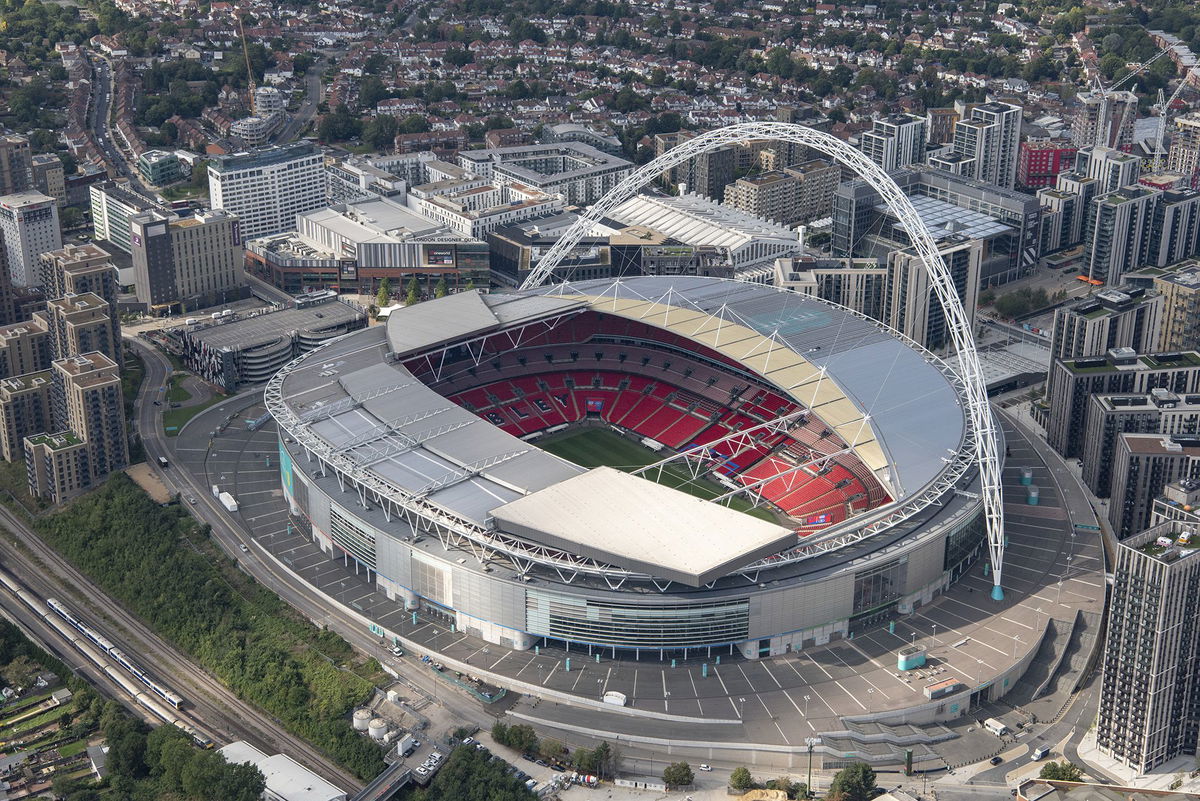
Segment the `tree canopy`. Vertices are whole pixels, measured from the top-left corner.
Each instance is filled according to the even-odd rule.
[[[343,718],[374,691],[374,686],[346,668],[354,653],[344,639],[315,628],[271,592],[246,579],[235,569],[226,567],[207,539],[207,531],[176,503],[161,507],[123,473],[116,473],[103,486],[56,513],[39,519],[35,525],[42,537],[134,613],[216,675],[238,695],[278,718],[286,728],[321,747],[358,777],[372,779],[384,766],[380,747],[351,730]]]
[[[663,781],[669,787],[686,787],[694,784],[694,774],[690,766],[687,762],[679,762],[668,765],[663,772]]]
[[[839,771],[832,780],[827,798],[831,800],[842,801],[868,801],[873,797],[876,786],[876,775],[872,768],[865,762],[855,762]]]
[[[1039,778],[1053,780],[1079,782],[1082,778],[1083,772],[1080,767],[1064,759],[1062,762],[1051,761],[1043,764],[1039,773]]]

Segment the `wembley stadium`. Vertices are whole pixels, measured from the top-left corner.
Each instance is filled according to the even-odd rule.
[[[984,509],[964,386],[941,360],[873,320],[816,298],[760,285],[698,277],[643,277],[568,283],[500,294],[462,293],[396,311],[384,324],[344,336],[288,364],[268,383],[265,402],[278,423],[282,484],[294,519],[307,521],[313,540],[329,553],[355,562],[391,597],[453,623],[458,631],[515,649],[553,642],[665,658],[722,648],[754,659],[847,637],[928,603],[966,571],[987,545]]]

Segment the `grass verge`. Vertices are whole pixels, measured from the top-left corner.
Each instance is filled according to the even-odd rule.
[[[188,407],[164,410],[162,417],[165,435],[169,437],[175,437],[186,423],[202,411],[226,399],[225,397],[217,395],[202,403]]]

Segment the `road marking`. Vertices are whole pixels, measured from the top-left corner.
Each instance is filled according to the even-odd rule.
[[[761,666],[767,674],[777,685],[782,690],[782,685],[779,681],[773,674],[770,670],[766,662],[759,662]]]
[[[841,689],[857,704],[865,711],[867,711],[867,707],[862,704],[854,694],[853,694],[842,685],[840,681],[834,679],[834,683]]]
[[[693,692],[701,715],[703,715],[703,708],[694,679],[691,669],[687,669],[687,673],[692,686]]]

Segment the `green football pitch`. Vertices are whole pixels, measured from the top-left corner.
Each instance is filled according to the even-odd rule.
[[[661,460],[665,456],[628,439],[606,428],[586,428],[547,438],[537,443],[541,449],[586,468],[606,466],[629,472]],[[719,483],[705,479],[693,480],[686,471],[675,465],[665,467],[659,483],[675,488],[704,499],[712,499],[728,491]],[[752,509],[746,497],[738,496],[731,499],[730,508],[776,523],[775,517],[765,508]],[[651,479],[656,478],[656,473],[645,475]]]

